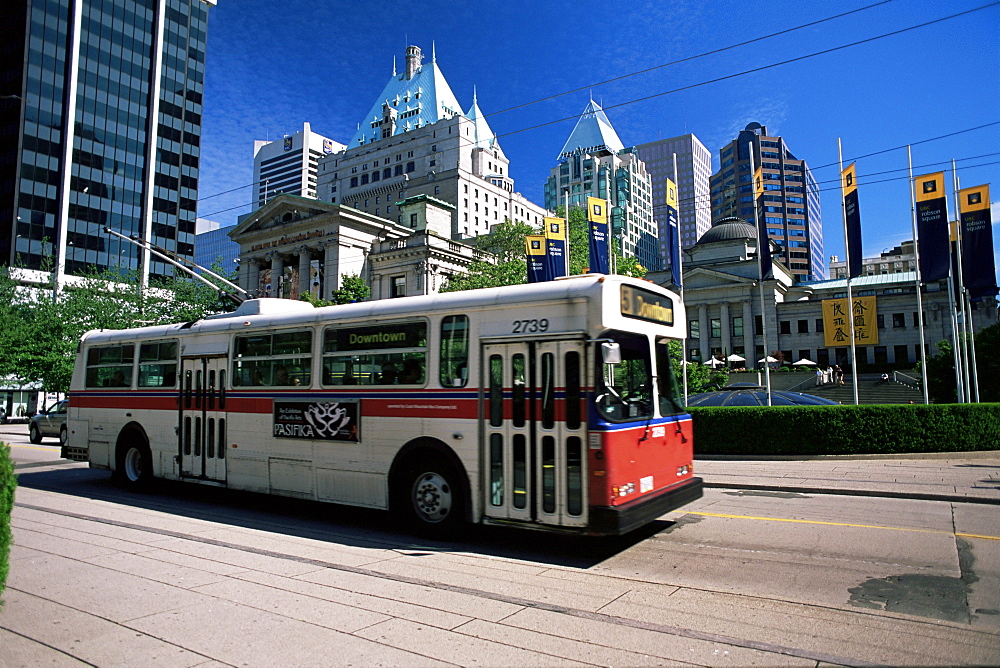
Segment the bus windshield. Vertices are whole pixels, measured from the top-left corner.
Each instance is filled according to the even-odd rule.
[[[661,337],[656,340],[657,388],[659,400],[660,416],[666,416],[686,412],[681,397],[681,388],[669,354],[669,339]]]
[[[616,331],[605,334],[607,338],[618,344],[621,356],[620,363],[604,363],[598,349],[598,390],[597,406],[603,417],[612,422],[644,420],[653,416],[653,408],[652,367],[650,357],[650,348],[648,340],[645,336]]]

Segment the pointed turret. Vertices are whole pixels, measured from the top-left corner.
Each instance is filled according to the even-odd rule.
[[[603,150],[616,153],[625,147],[601,107],[591,99],[559,154],[561,158],[580,150],[593,153]]]
[[[422,64],[423,54],[418,46],[409,46],[406,50],[405,68],[401,74],[394,73],[359,126],[358,130],[347,146],[352,148],[462,114],[461,107],[433,58],[430,64]],[[384,135],[387,114],[385,104],[394,112],[391,134]]]
[[[490,127],[483,113],[478,105],[477,94],[476,89],[474,88],[472,105],[466,113],[465,116],[474,123],[474,148],[478,148],[485,149],[497,152],[499,156],[506,159],[500,147],[495,134]]]

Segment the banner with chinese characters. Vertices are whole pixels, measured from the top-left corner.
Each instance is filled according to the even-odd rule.
[[[587,196],[587,216],[589,227],[589,272],[594,273],[610,274],[610,268],[608,235],[607,200]]]
[[[854,296],[852,308],[848,308],[847,298],[822,300],[825,347],[850,346],[850,324],[853,320],[856,345],[871,345],[878,344],[877,307],[876,296]]]

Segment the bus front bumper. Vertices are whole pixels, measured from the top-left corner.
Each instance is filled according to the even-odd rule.
[[[590,526],[593,533],[600,535],[622,535],[649,523],[664,514],[703,497],[703,479],[695,477],[689,480],[667,489],[656,496],[641,498],[621,506],[607,507],[590,507]]]

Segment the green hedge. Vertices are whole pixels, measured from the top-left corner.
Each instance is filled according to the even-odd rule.
[[[12,541],[11,514],[14,502],[14,493],[17,483],[14,472],[14,466],[10,456],[10,447],[0,442],[0,596],[3,592],[9,570],[9,552]]]
[[[718,407],[692,408],[696,455],[776,455],[780,456],[952,452],[1000,449],[1000,403],[980,404],[886,405],[783,407]]]

